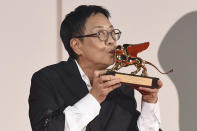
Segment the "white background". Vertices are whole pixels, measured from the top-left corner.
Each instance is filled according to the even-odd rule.
[[[162,69],[158,59],[158,49],[164,37],[173,24],[184,15],[190,12],[197,10],[197,0],[191,0],[132,0],[82,0],[84,1],[74,0],[70,1],[66,0],[16,0],[1,0],[0,3],[0,106],[0,131],[31,131],[28,115],[28,99],[31,77],[34,72],[45,66],[56,63],[61,60],[67,60],[68,56],[67,54],[60,44],[59,37],[59,23],[62,18],[80,4],[93,4],[105,6],[110,11],[112,18],[110,19],[113,25],[122,31],[122,35],[119,44],[128,43],[136,44],[142,42],[148,41],[151,43],[148,49],[140,54],[141,57],[153,63]],[[159,98],[161,111],[162,125],[162,129],[165,131],[179,131],[179,122],[178,95],[175,86],[168,76],[160,75],[156,70],[149,66],[147,66],[150,76],[160,77],[164,85],[159,94]],[[138,108],[140,111],[140,95],[136,92],[136,96],[138,103]],[[125,69],[124,72],[129,71],[129,69]],[[174,65],[169,64],[169,68]]]

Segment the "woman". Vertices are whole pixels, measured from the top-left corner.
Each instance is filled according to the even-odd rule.
[[[136,109],[136,102],[134,96],[134,92],[132,88],[121,84],[120,80],[111,75],[106,75],[106,68],[114,63],[114,51],[117,45],[116,41],[120,38],[121,33],[120,30],[114,28],[108,19],[110,15],[108,11],[102,7],[98,6],[87,6],[83,5],[78,7],[72,12],[68,14],[62,23],[60,34],[65,47],[70,56],[67,62],[64,61],[57,64],[46,67],[35,73],[32,78],[29,100],[29,104],[30,108],[29,113],[32,129],[36,131],[40,131],[44,129],[51,131],[105,131],[132,131],[152,129],[153,131],[159,130],[160,121],[158,116],[159,112],[157,101],[158,99],[157,95],[159,89],[150,89],[139,87],[138,89],[142,94],[143,105],[141,115]],[[161,87],[161,82],[159,81],[157,86]]]

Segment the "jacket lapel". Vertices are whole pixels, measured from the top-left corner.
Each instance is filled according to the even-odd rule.
[[[72,84],[71,82],[72,86],[73,85],[71,89],[74,94],[80,99],[83,97],[89,92],[86,85],[81,76],[78,68],[75,61],[73,60],[75,59],[69,58],[68,61],[68,68],[70,69],[67,69],[71,72],[71,76],[70,76]]]
[[[63,95],[64,99],[69,99],[72,105],[82,98],[89,92],[85,83],[81,77],[80,73],[76,64],[76,63],[73,58],[69,58],[67,62],[63,62],[63,63],[60,70],[61,70],[61,75],[63,76],[64,86],[62,90],[64,92],[68,92],[69,94],[69,96],[67,96]],[[66,104],[67,106],[67,103]]]

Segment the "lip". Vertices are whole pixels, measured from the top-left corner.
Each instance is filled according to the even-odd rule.
[[[110,50],[109,53],[114,54],[115,54],[115,50]]]

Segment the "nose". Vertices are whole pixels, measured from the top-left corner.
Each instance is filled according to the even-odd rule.
[[[106,40],[106,45],[112,46],[116,47],[117,45],[116,41],[114,40],[110,34],[109,33],[109,37],[107,41]]]

